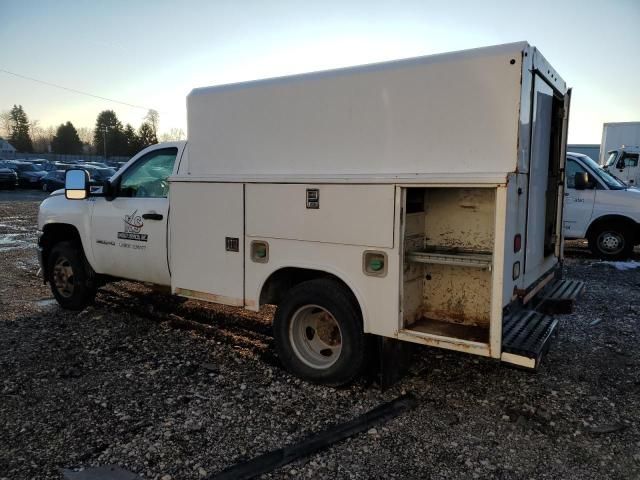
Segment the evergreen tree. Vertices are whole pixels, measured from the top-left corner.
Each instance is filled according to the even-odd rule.
[[[148,122],[144,122],[140,127],[138,134],[140,141],[140,148],[142,149],[154,144],[157,144],[158,142],[157,138],[153,130],[153,127]]]
[[[51,143],[52,152],[60,154],[82,154],[82,144],[77,131],[71,122],[68,121],[66,124],[61,124],[58,128],[56,133]]]
[[[29,130],[29,122],[26,114],[21,105],[14,105],[10,113],[10,133],[9,142],[15,147],[18,152],[27,153],[33,152],[33,145]]]
[[[106,141],[106,156],[126,156],[128,148],[127,139],[123,130],[122,124],[118,119],[114,110],[105,110],[98,115],[94,132],[94,144],[97,154],[102,155],[105,151],[105,139]]]
[[[135,130],[130,124],[127,124],[124,130],[124,134],[127,140],[127,156],[133,156],[141,150],[141,144],[140,139]]]

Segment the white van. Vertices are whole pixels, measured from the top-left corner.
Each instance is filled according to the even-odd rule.
[[[566,162],[566,185],[563,230],[566,239],[588,239],[590,249],[597,256],[608,259],[622,259],[628,257],[636,244],[640,243],[640,190],[630,188],[623,182],[611,174],[586,155],[568,152]]]
[[[120,278],[167,285],[175,295],[257,310],[264,304],[275,304],[274,337],[279,358],[291,372],[316,382],[342,384],[364,369],[366,333],[381,341],[404,341],[494,358],[526,368],[537,368],[558,321],[531,308],[547,295],[558,301],[577,295],[582,283],[561,280],[563,171],[570,89],[538,50],[524,42],[317,73],[193,90],[187,100],[189,141],[150,146],[132,159],[98,192],[90,192],[84,171],[68,171],[65,194],[52,195],[39,206],[40,244],[44,276],[61,306],[79,309],[91,301],[99,284]]]

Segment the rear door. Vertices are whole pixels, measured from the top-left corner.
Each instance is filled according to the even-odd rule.
[[[531,154],[529,171],[528,206],[526,244],[525,273],[532,271],[543,263],[545,255],[544,249],[546,200],[549,156],[551,144],[550,145],[553,90],[536,74],[534,81],[534,103],[533,108]]]
[[[529,165],[529,178],[527,208],[527,222],[524,272],[528,282],[535,280],[553,265],[554,257],[559,255],[561,241],[559,227],[558,207],[562,208],[561,197],[563,188],[561,180],[561,166],[564,162],[564,148],[568,106],[568,93],[562,98],[554,94],[554,91],[544,79],[536,74],[533,83],[533,105],[531,123],[531,149]]]

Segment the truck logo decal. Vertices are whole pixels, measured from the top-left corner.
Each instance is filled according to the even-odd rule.
[[[142,233],[140,233],[144,225],[143,218],[139,215],[137,215],[137,210],[129,215],[125,215],[123,219],[124,223],[124,232],[117,232],[117,238],[119,239],[132,240],[146,242],[149,235]]]

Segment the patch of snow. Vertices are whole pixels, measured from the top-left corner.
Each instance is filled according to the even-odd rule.
[[[632,261],[604,261],[600,263],[609,265],[621,271],[631,270],[640,267],[640,262]]]

